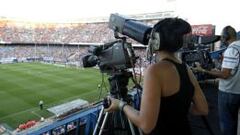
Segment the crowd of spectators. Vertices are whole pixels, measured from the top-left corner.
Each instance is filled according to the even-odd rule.
[[[15,59],[19,62],[28,62],[34,60],[41,60],[45,62],[54,63],[67,64],[71,64],[77,66],[82,66],[82,59],[87,53],[88,55],[89,46],[85,46],[77,45],[79,46],[73,45],[69,46],[65,45],[65,46],[61,45],[41,46],[40,45],[34,46],[13,45],[3,46],[0,45],[0,63],[5,63],[2,61],[9,59],[9,58],[14,59]],[[139,58],[137,60],[136,67],[142,68],[140,67],[146,67],[148,64],[146,58],[146,48],[134,48],[135,55]]]
[[[57,23],[55,24],[33,24],[20,22],[4,21],[0,21],[0,41],[7,43],[22,43],[20,44],[28,43],[32,43],[37,45],[0,45],[0,59],[5,58],[15,58],[21,61],[23,61],[29,58],[42,58],[53,61],[66,63],[67,62],[78,61],[87,53],[88,47],[81,46],[81,44],[102,43],[109,42],[114,40],[114,34],[112,30],[108,28],[108,22],[92,23],[84,23],[62,24]],[[144,63],[144,59],[145,48],[137,49],[136,53],[140,58],[138,63]],[[150,21],[144,21],[148,25],[153,25],[157,20],[152,20]],[[131,39],[127,40],[134,44],[138,44],[137,42]],[[59,44],[57,45],[39,45],[43,43],[50,44]],[[80,45],[68,45],[71,43],[76,43]],[[65,44],[65,46],[60,44]]]
[[[65,132],[66,129],[68,135],[69,134],[76,134],[77,130],[76,132],[77,125],[77,121],[73,121],[73,122],[68,123],[65,128],[65,126],[60,126],[56,128],[51,132],[53,133],[47,132],[42,135],[51,135],[49,134],[56,135],[63,135]],[[81,120],[79,124],[80,128],[80,129],[77,134],[82,134],[82,131],[84,134],[84,126],[86,123],[86,121],[85,120]]]
[[[17,23],[9,21],[1,21],[0,19],[0,41],[6,42],[21,43],[104,43],[114,39],[114,35],[112,30],[108,28],[108,24],[107,22],[91,23],[84,23],[62,24],[58,24],[60,23],[52,24],[33,24],[17,22]],[[149,21],[145,21],[146,25],[150,25],[154,24],[157,20],[153,20]]]
[[[17,132],[19,132],[23,130],[25,130],[34,126],[35,124],[36,126],[37,121],[33,120],[30,120],[25,123],[20,124],[17,129]]]
[[[68,46],[58,46],[60,45],[54,46],[23,46],[19,45],[15,46],[10,45],[8,46],[0,46],[0,59],[7,58],[14,58],[18,59],[18,62],[24,62],[26,59],[31,58],[42,58],[47,60],[48,59],[54,61],[62,62],[71,61],[77,61],[80,59],[87,53],[88,47]]]
[[[113,34],[113,32],[109,29],[108,28],[107,23],[90,23],[88,24],[73,24],[71,25],[67,24],[65,25],[61,24],[57,24],[53,25],[43,24],[39,26],[31,26],[33,27],[25,26],[18,26],[11,24],[5,24],[5,26],[4,27],[0,27],[0,32],[1,34],[0,41],[6,42],[23,43],[91,43],[95,42],[96,43],[109,41],[109,39],[114,39]]]
[[[53,135],[61,135],[65,133],[65,129],[68,133],[72,132],[76,132],[77,122],[78,121],[75,121],[68,123],[65,128],[64,124],[63,126],[60,126],[54,129],[52,132]],[[20,124],[16,130],[14,131],[17,133],[19,133],[23,131],[24,134],[24,131],[28,131],[26,130],[34,126],[37,128],[39,126],[40,122],[41,121],[30,120],[25,123],[21,124]],[[83,120],[81,120],[79,124],[80,125],[80,129],[86,122],[84,118]],[[50,135],[50,132],[47,132],[42,135]],[[81,130],[83,130],[82,128]]]

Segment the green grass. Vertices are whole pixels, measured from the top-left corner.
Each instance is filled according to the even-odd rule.
[[[0,64],[0,123],[5,123],[14,128],[15,128],[21,123],[25,122],[30,119],[39,120],[39,115],[44,117],[48,117],[54,115],[46,111],[39,111],[38,101],[43,100],[45,107],[50,107],[56,105],[79,98],[87,100],[90,102],[97,100],[99,95],[99,91],[96,86],[101,83],[101,75],[99,71],[95,69],[78,69],[59,67],[52,65],[43,64],[37,63],[20,63],[16,64]]]

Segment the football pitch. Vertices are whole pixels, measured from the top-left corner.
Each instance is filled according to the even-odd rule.
[[[92,102],[98,100],[100,91],[97,86],[101,84],[102,76],[99,70],[91,68],[87,69],[81,69],[60,67],[53,65],[37,63],[18,63],[16,64],[0,64],[0,123],[5,123],[14,128],[15,128],[20,124],[29,120],[38,120],[42,117],[48,117],[54,115],[49,112],[45,110],[49,107],[57,105],[76,99],[80,98]],[[40,100],[44,100],[44,108],[45,109],[41,111],[38,104]]]

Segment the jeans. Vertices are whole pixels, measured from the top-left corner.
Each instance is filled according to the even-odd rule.
[[[237,135],[238,121],[238,113],[240,106],[240,94],[233,94],[220,91],[219,90],[218,97],[218,105],[219,115],[220,127],[223,134],[224,135]]]

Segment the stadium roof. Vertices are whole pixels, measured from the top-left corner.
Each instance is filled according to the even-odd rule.
[[[147,13],[162,12],[167,11],[174,11],[176,16],[186,19],[192,24],[211,24],[216,25],[216,33],[220,34],[223,27],[227,25],[231,25],[239,31],[240,29],[240,24],[239,26],[240,19],[235,14],[240,2],[239,0],[220,1],[218,0],[176,0],[147,0],[149,1],[141,0],[123,0],[119,1],[113,0],[89,0],[85,1],[75,0],[6,0],[1,2],[0,17],[14,18],[20,20],[28,21],[32,21],[59,22],[76,22],[80,20],[86,20],[82,18],[88,18],[88,20],[95,20],[95,17],[108,17],[112,13],[118,13],[124,15],[136,14]],[[231,3],[231,7],[227,7],[225,6]]]
[[[1,1],[0,16],[10,18],[14,18],[20,20],[39,22],[74,22],[79,19],[86,18],[103,17],[108,16],[112,13],[118,13],[126,15],[132,14],[149,13],[153,12],[172,11],[174,6],[174,0],[148,0],[147,2],[144,0],[123,0],[119,1],[113,0],[114,1],[106,0],[86,0],[83,1],[79,0],[7,0],[5,1]],[[151,4],[151,9],[150,7],[145,4]],[[151,3],[156,3],[152,5]]]
[[[163,12],[145,13],[138,14],[126,15],[129,18],[139,20],[147,20],[160,19],[168,17],[174,17],[176,16],[174,11],[163,11]],[[108,22],[109,20],[109,16],[105,16],[107,17],[98,17],[84,18],[72,20],[68,22],[69,21],[61,22],[48,22],[48,24],[54,24],[58,23],[61,24],[66,23],[64,24],[72,23],[70,24],[79,23],[91,23],[104,22]],[[22,20],[18,18],[8,17],[0,17],[0,20],[3,21],[14,21],[15,23],[19,22],[20,24],[23,23],[33,23],[37,24],[40,22],[34,22],[27,20]]]

